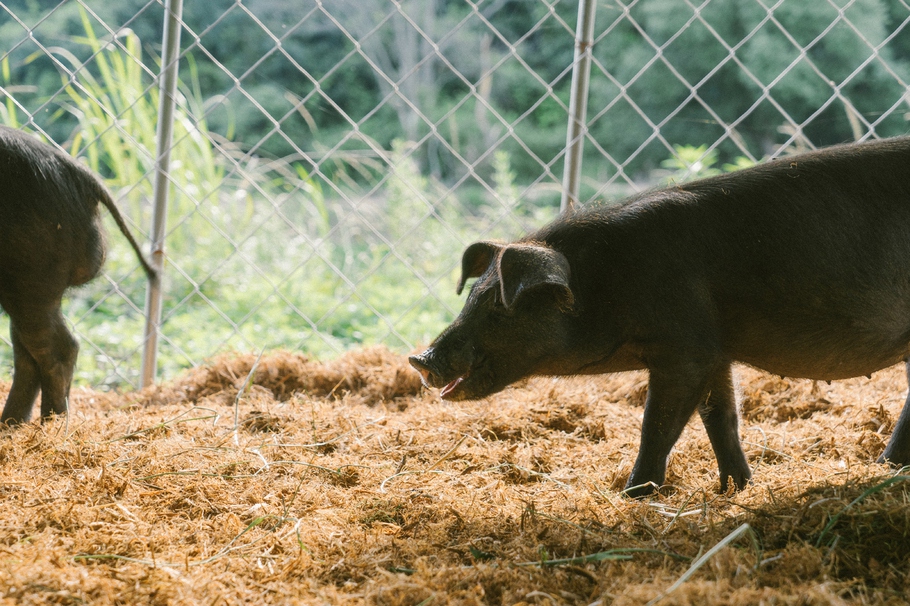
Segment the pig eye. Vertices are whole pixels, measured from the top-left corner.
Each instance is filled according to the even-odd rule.
[[[506,317],[510,317],[514,315],[514,309],[511,310],[507,308],[499,296],[498,295],[493,298],[492,311],[493,315],[503,318]]]
[[[497,290],[492,290],[492,291],[487,300],[487,305],[490,312],[495,316],[502,316],[507,314],[508,312]]]
[[[498,317],[512,316],[512,310],[507,309],[502,300],[500,290],[494,287],[483,293],[482,305],[486,307],[493,316]]]

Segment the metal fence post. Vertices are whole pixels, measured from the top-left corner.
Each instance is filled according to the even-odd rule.
[[[156,278],[150,281],[147,293],[145,311],[146,318],[140,387],[154,384],[157,364],[158,333],[161,315],[162,291],[162,278],[164,262],[164,242],[166,225],[168,193],[170,184],[169,171],[170,150],[172,143],[173,119],[180,47],[183,0],[166,0],[159,91],[158,121],[156,134],[157,144],[154,191],[154,205],[151,246],[151,262],[157,273]]]
[[[579,5],[572,75],[571,90],[562,194],[560,209],[562,213],[574,209],[579,202],[578,196],[584,140],[587,132],[586,117],[590,70],[591,66],[591,51],[595,18],[596,0],[579,0]]]

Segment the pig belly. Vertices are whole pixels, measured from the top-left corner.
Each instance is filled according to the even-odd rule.
[[[771,373],[777,375],[794,378],[803,378],[829,381],[870,375],[875,372],[894,365],[908,358],[908,352],[905,347],[902,351],[891,352],[890,356],[881,356],[874,359],[825,359],[821,358],[811,359],[803,358],[799,359],[780,357],[773,359],[763,357],[753,357],[746,355],[735,357],[737,361]]]
[[[764,322],[742,331],[726,350],[730,358],[781,376],[826,380],[842,379],[867,375],[900,362],[910,357],[910,323],[899,330],[871,331],[869,327],[810,326],[801,331],[791,324],[784,326],[775,326]]]

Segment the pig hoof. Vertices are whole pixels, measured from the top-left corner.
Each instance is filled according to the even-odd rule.
[[[0,418],[0,427],[5,427],[10,428],[29,422],[29,416],[19,415],[7,415]]]
[[[649,481],[642,484],[634,485],[633,486],[627,485],[624,489],[621,494],[630,498],[639,499],[650,495],[657,491],[660,487],[652,481]]]
[[[889,466],[895,469],[903,469],[908,466],[908,464],[900,461],[905,457],[895,457],[899,460],[895,460],[883,453],[877,460],[876,462],[880,464],[884,464]]]
[[[751,473],[735,475],[729,474],[721,475],[720,492],[722,494],[730,494],[742,490],[751,483]]]

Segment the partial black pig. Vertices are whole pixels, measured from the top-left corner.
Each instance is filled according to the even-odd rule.
[[[27,421],[40,389],[42,417],[64,413],[79,345],[68,330],[61,312],[61,298],[68,288],[86,283],[97,275],[105,257],[104,241],[98,209],[99,202],[106,207],[135,251],[144,270],[151,278],[155,273],[142,254],[107,190],[89,171],[70,157],[22,132],[8,127],[0,127],[0,306],[9,316],[14,358],[13,382],[0,422],[11,424]]]
[[[481,399],[528,375],[577,375],[648,368],[650,377],[639,454],[627,484],[627,494],[644,495],[664,483],[667,457],[692,413],[698,409],[718,461],[722,492],[731,478],[736,488],[745,486],[751,475],[740,441],[730,363],[738,361],[784,376],[830,380],[866,375],[910,357],[910,137],[835,147],[773,161],[741,171],[645,193],[616,206],[594,206],[557,221],[513,244],[477,242],[464,251],[459,293],[469,278],[477,277],[463,311],[426,351],[409,359],[429,386],[442,387],[441,397],[451,400]],[[907,402],[881,459],[896,465],[910,464],[910,406]]]

